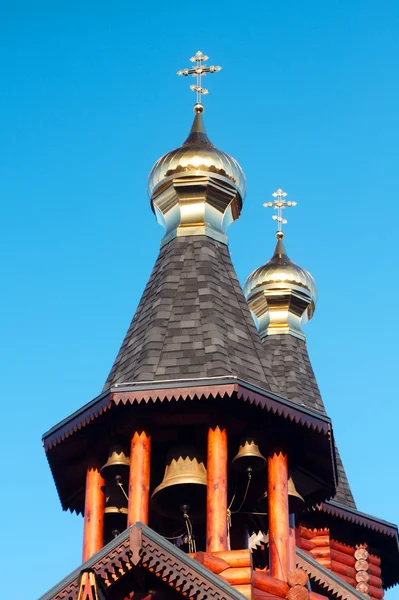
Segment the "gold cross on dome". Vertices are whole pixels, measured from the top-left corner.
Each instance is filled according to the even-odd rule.
[[[206,75],[206,73],[213,73],[217,72],[221,70],[221,66],[209,66],[208,68],[204,63],[210,58],[199,51],[189,60],[193,63],[196,63],[195,67],[188,69],[184,69],[177,72],[178,75],[182,75],[186,76],[191,75],[196,78],[196,84],[190,86],[190,89],[196,92],[196,99],[198,105],[202,94],[203,95],[208,94],[208,90],[202,87],[202,77]]]
[[[277,210],[277,215],[273,215],[272,219],[278,222],[278,232],[282,234],[282,225],[287,224],[287,220],[282,217],[282,212],[284,208],[296,206],[297,203],[293,201],[286,201],[285,199],[288,194],[279,188],[271,195],[276,199],[272,202],[267,202],[262,205],[266,207],[272,208]]]

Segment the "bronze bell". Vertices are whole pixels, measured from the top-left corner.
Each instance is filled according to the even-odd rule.
[[[288,480],[288,486],[289,508],[289,512],[294,514],[300,511],[303,507],[305,501],[301,494],[297,490],[292,476],[290,476]]]
[[[129,458],[124,452],[120,446],[113,446],[110,451],[107,462],[102,466],[101,470],[101,474],[105,480],[113,479],[116,475],[120,475],[127,478],[127,475],[130,463]]]
[[[294,481],[292,476],[289,475],[287,489],[288,487],[289,514],[295,514],[301,510],[305,501],[301,495],[296,488]],[[267,498],[268,494],[266,490],[258,501],[262,504],[266,505],[262,506],[263,510],[267,511]]]
[[[253,438],[248,437],[241,441],[238,452],[232,462],[233,466],[236,470],[241,472],[250,470],[255,471],[259,471],[266,467],[266,458],[262,455],[256,442]]]
[[[106,543],[118,534],[125,530],[127,526],[128,503],[121,488],[115,484],[107,484],[105,488],[105,494],[106,498],[104,514],[104,537]]]
[[[187,511],[190,516],[199,520],[203,518],[205,514],[206,488],[207,482],[207,472],[204,464],[198,454],[193,448],[185,447],[179,447],[171,451],[168,455],[164,476],[162,481],[153,492],[151,498],[153,502],[154,509],[160,514],[173,519],[180,519],[182,514],[182,506],[188,507]]]
[[[106,543],[122,531],[126,529],[127,525],[128,501],[126,497],[128,486],[129,465],[130,461],[120,446],[115,446],[110,451],[108,459],[101,469],[101,474],[106,481],[105,491],[104,530],[104,538]]]

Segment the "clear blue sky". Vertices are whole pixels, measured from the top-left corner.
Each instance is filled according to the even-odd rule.
[[[3,491],[1,495],[2,537],[8,567],[1,594],[9,600],[38,597],[80,563],[82,518],[62,512],[41,443],[42,433],[100,392],[157,256],[162,231],[150,210],[146,189],[147,174],[158,156],[183,142],[190,126],[194,99],[188,80],[174,75],[199,48],[224,69],[204,82],[211,92],[207,98],[205,118],[210,139],[238,160],[247,174],[248,193],[241,219],[229,229],[231,255],[241,281],[273,253],[275,226],[262,204],[279,185],[299,204],[288,216],[286,246],[291,257],[315,276],[320,298],[314,319],[306,328],[310,354],[359,509],[394,522],[399,521],[397,464],[399,447],[398,422],[396,303],[399,294],[397,256],[398,203],[399,7],[397,0],[321,1],[183,2],[79,1],[59,2],[2,0],[0,24],[0,84],[1,312],[2,425],[1,444]],[[21,589],[11,581],[21,581],[21,565],[24,571]],[[397,597],[396,589],[386,595],[387,600]]]

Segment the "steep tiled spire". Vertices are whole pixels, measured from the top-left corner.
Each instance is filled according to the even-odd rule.
[[[265,354],[231,261],[227,245],[206,236],[176,237],[162,248],[135,315],[105,385],[105,389],[116,383],[124,383],[136,381],[152,381],[232,375],[275,392],[277,388],[269,360]]]
[[[310,273],[293,262],[288,256],[282,240],[284,235],[280,228],[276,235],[277,243],[272,259],[251,273],[244,286],[244,292],[252,312],[257,322],[265,353],[270,362],[280,395],[298,404],[326,415],[326,411],[308,354],[305,335],[301,328],[313,315],[317,298],[317,290],[315,282]],[[334,500],[351,508],[356,507],[344,468],[337,447],[336,452],[338,475],[338,490]],[[267,203],[266,206],[273,206],[277,203]]]
[[[265,336],[262,343],[265,349],[265,353],[271,363],[273,374],[277,382],[279,394],[296,403],[317,411],[323,414],[327,414],[308,354],[306,341],[290,334]],[[338,489],[334,500],[348,507],[356,508],[356,506],[337,446],[336,451],[338,478]]]

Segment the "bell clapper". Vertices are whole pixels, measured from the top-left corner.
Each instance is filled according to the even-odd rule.
[[[195,539],[193,536],[193,528],[188,513],[190,506],[187,504],[183,504],[179,507],[183,513],[183,517],[185,522],[187,533],[187,541],[189,548],[189,553],[196,553],[196,544]]]
[[[123,486],[122,479],[121,475],[116,475],[115,478],[115,482],[120,488],[124,495],[126,499],[127,500],[128,500],[128,496]]]
[[[240,512],[246,500],[249,488],[252,478],[252,474],[253,470],[251,466],[247,466],[245,470],[247,474],[248,479],[247,484],[241,504],[236,510],[232,511],[231,509],[234,502],[236,495],[236,491],[234,494],[227,510],[227,529],[228,547],[230,551],[231,549],[230,534],[230,530],[232,526],[232,521],[231,516]]]

